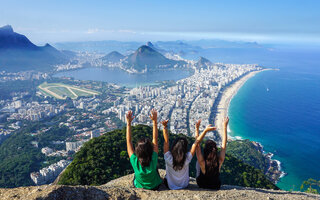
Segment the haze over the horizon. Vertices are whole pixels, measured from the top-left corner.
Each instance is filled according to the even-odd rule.
[[[252,1],[248,0],[242,1],[233,0],[219,1],[212,0],[194,1],[185,1],[181,0],[171,1],[167,0],[157,1],[135,0],[109,1],[98,0],[86,1],[82,0],[78,1],[73,0],[67,1],[58,0],[52,1],[35,0],[27,1],[20,1],[16,0],[6,1],[0,0],[0,27],[9,24],[13,26],[14,30],[25,35],[37,44],[49,42],[107,40],[133,41],[160,40],[182,40],[215,39],[254,41],[265,43],[281,42],[286,43],[320,43],[320,2],[316,0],[301,1],[297,0],[274,0]]]

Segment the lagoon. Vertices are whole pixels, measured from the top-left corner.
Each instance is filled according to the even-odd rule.
[[[176,81],[190,76],[194,73],[189,70],[185,69],[176,69],[168,70],[164,71],[150,72],[143,74],[131,74],[124,71],[120,69],[110,68],[83,68],[80,69],[69,71],[60,72],[54,75],[54,77],[71,77],[78,80],[89,80],[100,81],[117,84],[122,86],[131,87],[150,85],[156,85],[164,81]]]

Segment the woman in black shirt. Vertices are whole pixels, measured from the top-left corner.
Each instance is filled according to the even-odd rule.
[[[226,117],[223,124],[224,129],[223,133],[223,137],[221,149],[220,153],[218,155],[218,149],[216,143],[212,140],[207,140],[205,144],[204,153],[202,156],[200,145],[197,146],[196,152],[197,160],[198,160],[196,168],[197,168],[197,183],[200,188],[216,189],[216,190],[220,189],[221,184],[220,177],[220,170],[225,158],[227,138],[227,126],[229,121],[229,117]],[[199,128],[201,121],[200,119],[196,124],[196,138],[199,134]]]

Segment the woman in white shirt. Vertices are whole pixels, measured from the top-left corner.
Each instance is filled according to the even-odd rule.
[[[187,187],[189,183],[189,163],[191,162],[192,158],[195,153],[197,145],[202,141],[207,132],[212,131],[217,129],[209,124],[199,137],[197,137],[189,152],[187,148],[188,144],[186,138],[182,137],[177,138],[173,143],[169,152],[169,136],[168,132],[167,127],[168,120],[166,120],[161,122],[164,127],[163,129],[164,145],[164,157],[166,165],[166,174],[164,182],[168,188],[173,190],[182,189]]]

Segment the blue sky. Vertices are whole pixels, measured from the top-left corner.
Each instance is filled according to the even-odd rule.
[[[316,0],[222,0],[218,1],[212,0],[205,1],[195,0],[117,0],[113,1],[103,0],[30,0],[26,1],[16,0],[0,1],[0,26],[8,24],[12,25],[15,31],[26,35],[33,41],[37,43],[68,41],[107,40],[134,40],[143,41],[147,40],[208,39],[216,38],[221,39],[266,42],[320,42],[320,1]]]

